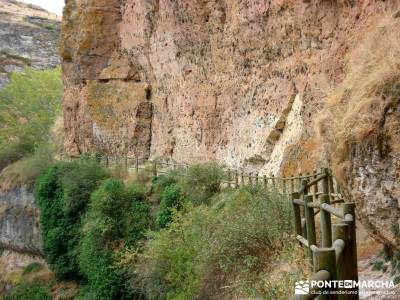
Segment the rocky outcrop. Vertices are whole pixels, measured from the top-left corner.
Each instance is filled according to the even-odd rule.
[[[35,254],[41,254],[41,238],[39,230],[39,210],[36,205],[32,189],[25,186],[20,186],[7,191],[2,191],[0,194],[0,247],[6,249],[12,250],[17,252]]]
[[[277,172],[293,173],[309,169],[320,156],[320,147],[315,138],[313,122],[322,107],[326,91],[341,79],[343,72],[342,58],[353,42],[351,38],[355,32],[362,30],[367,20],[386,11],[394,10],[399,1],[252,1],[210,0],[206,1],[120,0],[68,0],[63,19],[61,49],[66,87],[64,102],[65,124],[67,135],[65,146],[70,153],[75,154],[93,150],[98,151],[124,153],[145,157],[165,155],[184,162],[215,160],[234,167],[242,167],[263,173]]]
[[[21,279],[24,273],[24,269],[32,263],[39,264],[44,268],[46,267],[46,261],[41,257],[29,254],[20,253],[13,251],[7,250],[3,250],[0,256],[0,296],[3,297],[7,296],[12,289]],[[52,279],[49,275],[46,279]]]
[[[13,0],[0,0],[0,88],[4,87],[8,82],[10,73],[16,71],[21,71],[24,67],[29,66],[40,69],[51,68],[55,67],[60,64],[58,52],[58,44],[60,21],[58,17],[38,7]]]

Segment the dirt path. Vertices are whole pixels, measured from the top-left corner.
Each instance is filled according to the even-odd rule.
[[[373,264],[377,259],[379,254],[382,250],[383,246],[370,238],[364,229],[361,224],[357,224],[358,263],[359,277],[359,281],[385,281],[389,282],[394,279],[390,276],[390,272],[389,270],[385,272],[373,270]],[[400,300],[400,284],[392,288],[360,288],[360,300]]]

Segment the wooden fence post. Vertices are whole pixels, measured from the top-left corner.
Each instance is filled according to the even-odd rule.
[[[138,175],[139,171],[139,159],[140,158],[136,157],[135,162],[135,167],[136,175]]]
[[[153,162],[153,176],[155,176],[156,178],[157,174],[157,162],[155,159]]]
[[[294,179],[292,176],[290,179],[290,185],[291,187],[290,188],[291,194],[294,193]]]
[[[253,177],[252,179],[252,173],[249,173],[249,185],[252,185],[253,183],[253,179],[252,181]]]
[[[298,235],[303,235],[302,231],[301,218],[301,213],[299,205],[295,204],[293,200],[301,198],[300,197],[298,192],[294,192],[293,194],[292,192],[292,204],[294,213],[294,217],[296,233]]]
[[[271,176],[272,186],[274,190],[275,188],[275,178],[273,174],[271,172]]]
[[[299,191],[302,187],[302,182],[303,178],[302,177],[302,173],[300,173],[298,179],[298,189]]]
[[[106,156],[106,166],[108,169],[109,165],[109,158],[107,154]]]
[[[327,270],[330,274],[330,280],[336,280],[337,276],[336,271],[336,263],[335,250],[331,248],[318,248],[313,252],[314,270],[315,273],[322,270]],[[337,294],[325,294],[318,296],[317,300],[337,300]]]
[[[332,228],[331,217],[330,213],[322,209],[320,211],[321,232],[321,246],[327,248],[331,247],[332,245]],[[320,201],[320,204],[330,204],[330,200],[329,195],[324,194],[319,197]]]
[[[308,247],[309,256],[311,264],[312,264],[313,256],[313,252],[310,247],[313,245],[316,245],[316,234],[315,227],[314,210],[312,207],[308,207],[308,203],[312,202],[312,196],[306,195],[303,198],[305,205],[305,213],[306,223],[307,237],[309,248]]]
[[[316,182],[313,186],[313,191],[314,201],[317,201],[318,199],[318,188],[319,182]],[[314,179],[318,177],[318,175],[316,175],[315,174]]]
[[[267,188],[268,183],[267,178],[266,174],[265,176],[264,174],[263,179],[264,187]]]
[[[239,171],[235,170],[235,187],[238,188],[239,186],[239,179],[238,172]]]
[[[305,206],[301,206],[300,209],[301,213],[302,227],[302,234],[305,239],[307,239],[307,224],[305,214]],[[300,186],[299,191],[302,190],[302,194],[298,194],[300,195],[298,196],[304,200],[304,196],[307,192],[307,181],[303,180]],[[304,223],[303,221],[304,219]]]
[[[330,174],[329,177],[329,183],[330,197],[332,201],[333,197],[333,196],[331,195],[335,193],[335,191],[333,183],[333,178]]]
[[[244,186],[245,185],[244,178],[244,172],[242,169],[241,174],[241,185]]]
[[[332,224],[333,241],[335,241],[339,239],[343,240],[345,243],[345,247],[347,247],[349,240],[348,238],[349,232],[348,230],[349,228],[348,224],[342,223]],[[347,279],[345,261],[346,263],[346,260],[343,254],[345,254],[343,252],[341,257],[337,262],[337,277],[339,280],[343,280]]]
[[[349,235],[349,239],[348,248],[346,244],[346,249],[344,254],[346,258],[346,264],[347,268],[346,273],[350,280],[358,281],[357,255],[356,235],[355,216],[355,203],[344,203],[342,205],[345,218],[344,223],[348,225]],[[347,219],[345,215],[353,215],[352,220]]]
[[[282,178],[283,192],[283,194],[286,194],[287,192],[286,179],[284,178]]]
[[[322,174],[326,175],[325,176],[322,181],[322,193],[325,194],[329,194],[329,169],[327,168],[323,168],[322,170]]]
[[[256,178],[255,176],[255,182],[257,186],[259,183],[259,176],[258,178],[259,174],[257,173],[255,174]]]
[[[231,171],[229,168],[227,172],[228,178],[228,186],[230,189],[231,185]]]

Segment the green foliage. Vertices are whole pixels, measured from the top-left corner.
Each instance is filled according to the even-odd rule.
[[[99,299],[133,299],[133,295],[126,283],[126,277],[123,271],[115,266],[116,257],[116,252],[124,247],[135,247],[138,241],[144,237],[144,232],[148,227],[150,222],[149,211],[149,206],[145,201],[145,197],[143,189],[136,185],[125,186],[123,182],[119,180],[111,179],[104,182],[104,184],[97,190],[92,195],[90,208],[85,219],[85,230],[81,245],[79,257],[79,262],[81,270],[88,280],[88,285],[85,290],[80,296],[84,299],[94,298]]]
[[[376,261],[373,264],[373,265],[372,269],[376,271],[382,271],[384,266],[384,262],[380,260]]]
[[[38,281],[28,282],[29,281],[24,281],[13,289],[10,295],[5,298],[8,300],[50,300],[52,299],[51,295],[46,287],[42,282]]]
[[[183,176],[183,170],[181,169],[174,169],[176,170],[171,170],[166,173],[153,178],[152,183],[152,189],[153,193],[157,195],[161,195],[163,193],[164,189],[171,185],[177,184],[182,177]]]
[[[16,186],[20,184],[33,185],[38,176],[44,172],[50,167],[53,162],[53,153],[49,146],[42,145],[33,154],[29,155],[14,163],[6,169],[0,174],[0,182],[9,182],[11,185]]]
[[[182,200],[181,195],[181,191],[178,185],[173,184],[166,187],[161,195],[160,209],[156,220],[156,224],[158,228],[165,228],[172,220],[172,212],[181,208]]]
[[[12,143],[6,147],[4,148],[0,148],[0,171],[2,170],[9,165],[34,152],[34,147],[33,142],[28,140],[23,140],[25,141],[19,141]]]
[[[58,163],[53,166],[37,180],[36,189],[36,197],[40,209],[43,244],[43,250],[50,266],[58,278],[67,279],[77,279],[81,278],[78,261],[78,247],[80,239],[81,218],[86,210],[90,197],[92,191],[96,189],[100,182],[104,179],[108,177],[108,173],[95,161],[90,159],[81,159],[71,163]]]
[[[254,284],[250,279],[263,271],[268,271],[270,266],[269,261],[274,257],[279,257],[289,245],[294,244],[289,235],[292,231],[291,217],[292,212],[288,200],[278,195],[269,193],[259,187],[227,191],[218,197],[218,204],[213,207],[209,207],[202,205],[195,207],[191,204],[184,209],[174,215],[173,221],[168,228],[149,234],[150,239],[137,265],[140,283],[144,288],[149,299],[190,299],[216,297],[222,293],[221,287],[233,284],[235,277],[244,276],[243,283],[249,282],[249,286],[244,285],[243,290]],[[260,291],[258,297],[266,296]]]
[[[371,263],[373,271],[374,270],[381,271],[384,273],[389,269],[390,270],[390,274],[393,278],[395,280],[400,278],[399,273],[400,275],[400,250],[394,249],[388,245],[384,245],[384,247],[382,251],[381,251],[379,255],[383,260],[378,260],[372,263]],[[393,232],[396,236],[397,238],[397,233],[398,227],[397,225],[392,227]]]
[[[49,130],[54,121],[56,116],[60,114],[61,110],[61,103],[63,88],[60,68],[48,70],[35,70],[31,68],[26,68],[24,72],[12,74],[10,83],[0,92],[0,151],[10,147],[10,141],[14,144],[11,148],[17,149],[28,149],[31,153],[31,148],[35,148],[49,139]],[[4,160],[0,155],[0,161]],[[12,149],[7,155],[10,156]]]
[[[28,273],[33,273],[39,271],[43,269],[43,265],[37,262],[34,262],[25,267],[24,272],[23,270],[23,275],[30,274]]]
[[[216,164],[212,163],[206,164],[199,164],[193,165],[189,167],[185,176],[182,176],[180,184],[183,193],[187,199],[191,201],[195,205],[199,205],[202,203],[207,203],[211,198],[214,195],[220,191],[221,182],[224,176],[223,170]]]

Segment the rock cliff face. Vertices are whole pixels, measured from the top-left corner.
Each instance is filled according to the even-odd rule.
[[[34,196],[31,188],[21,186],[6,192],[2,191],[0,195],[0,247],[11,250],[24,253],[39,254],[41,253],[41,239],[39,229],[39,210],[36,205]]]
[[[10,72],[21,71],[24,67],[29,66],[40,69],[56,67],[60,62],[58,51],[58,44],[60,21],[57,16],[49,13],[41,8],[13,0],[0,0],[0,89],[8,82]]]
[[[144,157],[166,155],[182,162],[216,160],[234,167],[242,167],[263,173],[292,172],[311,167],[311,161],[318,157],[312,124],[323,104],[324,92],[334,85],[343,75],[342,57],[353,42],[351,38],[354,32],[362,29],[367,19],[378,14],[395,9],[399,1],[246,1],[212,0],[206,1],[120,0],[68,0],[65,11],[62,30],[61,52],[66,83],[65,106],[66,147],[72,155],[92,150],[125,153]]]
[[[178,161],[186,162],[215,160],[233,167],[264,173],[280,173],[290,174],[307,171],[316,166],[316,161],[324,161],[323,141],[329,140],[329,133],[319,140],[314,124],[324,107],[331,91],[344,80],[348,71],[343,58],[356,46],[361,33],[367,33],[372,20],[385,15],[392,17],[400,8],[400,0],[381,1],[377,0],[298,1],[288,0],[271,1],[241,0],[170,1],[162,0],[69,0],[65,10],[62,29],[61,51],[66,89],[64,104],[64,113],[66,132],[66,148],[72,155],[92,150],[112,153],[126,153],[143,157],[169,156]],[[386,236],[392,223],[398,224],[398,187],[399,183],[398,148],[393,146],[389,156],[377,158],[372,154],[379,150],[379,143],[375,143],[365,156],[365,149],[352,148],[352,167],[337,173],[349,195],[359,206],[361,215],[371,232],[382,241],[394,244],[394,235]],[[391,108],[387,119],[393,131],[398,121],[395,108]],[[327,147],[328,158],[338,150],[334,147]],[[372,220],[366,212],[374,206]],[[339,163],[330,159],[336,171]],[[335,120],[326,118],[325,125]],[[351,130],[345,123],[341,129]],[[379,212],[383,202],[386,208]],[[378,179],[377,173],[386,175]],[[391,221],[382,222],[380,217]]]

